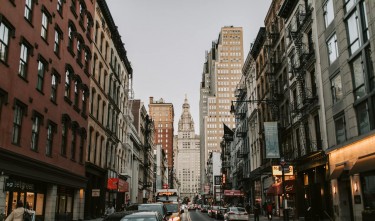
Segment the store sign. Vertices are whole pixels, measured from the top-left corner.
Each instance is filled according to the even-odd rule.
[[[214,176],[214,185],[221,185],[222,183],[222,176]]]
[[[14,180],[6,179],[5,184],[5,191],[25,191],[34,192],[35,190],[34,184]]]
[[[272,172],[273,176],[282,176],[282,167],[277,165],[276,166],[272,166]],[[284,174],[285,176],[289,176],[293,175],[293,166],[285,166],[284,169]]]
[[[266,145],[266,158],[280,158],[279,148],[278,133],[278,127],[277,122],[264,122],[265,139]]]
[[[129,183],[124,180],[120,179],[119,178],[118,185],[118,192],[128,192],[129,190]]]
[[[112,190],[116,190],[118,189],[118,185],[119,179],[117,178],[108,178],[107,187],[107,189]]]
[[[92,189],[92,197],[99,197],[100,195],[100,189]]]

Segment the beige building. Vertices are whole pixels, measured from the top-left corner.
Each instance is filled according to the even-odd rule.
[[[217,41],[213,42],[210,51],[206,53],[206,60],[204,64],[200,89],[200,125],[201,161],[201,174],[205,174],[205,169],[208,156],[210,152],[219,152],[221,148],[220,143],[223,136],[223,122],[232,129],[235,125],[234,117],[230,113],[231,100],[235,100],[234,92],[237,85],[241,78],[241,71],[243,63],[243,34],[242,27],[229,26],[221,28]],[[202,192],[205,181],[204,176],[201,181]]]
[[[166,103],[162,98],[157,101],[154,101],[153,97],[150,97],[149,104],[149,113],[151,118],[154,122],[155,127],[154,140],[155,145],[161,145],[167,156],[168,162],[168,172],[169,176],[168,180],[169,188],[173,188],[173,177],[174,171],[173,173],[174,160],[173,151],[174,121],[174,108],[172,103]]]
[[[186,97],[182,106],[183,110],[179,120],[178,127],[178,133],[175,137],[176,141],[175,156],[176,157],[175,164],[175,169],[178,180],[180,184],[180,195],[182,200],[185,197],[189,197],[191,200],[200,190],[200,149],[199,136],[195,134],[195,125],[192,117],[190,111],[190,106]]]

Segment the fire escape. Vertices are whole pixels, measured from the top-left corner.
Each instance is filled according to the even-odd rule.
[[[238,159],[236,166],[235,164],[236,170],[236,175],[238,183],[239,188],[243,187],[246,170],[245,172],[244,167],[244,162],[248,159],[249,155],[248,138],[247,140],[248,128],[246,115],[247,111],[247,102],[237,102],[236,105],[236,111],[235,115],[236,125],[235,135],[236,137],[235,142],[236,156]],[[246,100],[246,85],[243,82],[237,85],[235,92],[236,99],[240,101],[242,100]]]
[[[307,118],[312,111],[318,109],[318,96],[314,87],[310,88],[306,87],[306,83],[305,79],[307,70],[315,63],[315,52],[313,46],[312,40],[306,32],[311,25],[312,21],[312,8],[304,4],[297,5],[298,8],[291,23],[286,30],[290,40],[294,47],[289,55],[289,70],[290,78],[295,77],[295,88],[292,92],[293,96],[293,100],[290,105],[290,112],[294,125],[301,125],[299,128],[297,137],[302,143],[296,143],[304,148],[298,151],[298,155],[300,156],[318,151],[320,146],[320,141],[312,141],[310,133]]]

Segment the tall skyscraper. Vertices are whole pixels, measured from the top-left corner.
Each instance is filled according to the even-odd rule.
[[[154,101],[153,97],[150,97],[149,104],[149,112],[151,117],[154,122],[155,128],[154,139],[155,145],[161,145],[165,151],[167,156],[168,162],[168,171],[169,175],[168,178],[169,184],[169,188],[173,188],[173,147],[174,125],[173,127],[174,121],[174,108],[172,103],[166,103],[162,98],[157,101]]]
[[[184,103],[182,107],[183,109],[178,125],[178,131],[177,140],[175,168],[178,179],[181,184],[180,189],[181,198],[188,197],[191,199],[199,192],[200,188],[200,149],[199,136],[195,134],[194,122],[190,112],[190,106],[186,97],[185,98]]]
[[[202,81],[200,88],[200,126],[201,162],[201,174],[205,174],[205,167],[209,153],[220,151],[220,144],[223,134],[223,123],[232,128],[234,127],[234,118],[230,113],[231,100],[235,100],[234,93],[236,86],[241,78],[241,71],[243,63],[243,34],[242,27],[227,26],[222,28],[217,41],[213,42],[210,51],[206,52],[206,60],[203,67]],[[201,181],[202,190],[205,182],[204,175]]]

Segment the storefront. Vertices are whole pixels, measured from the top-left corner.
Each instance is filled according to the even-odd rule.
[[[15,207],[16,203],[20,200],[26,204],[27,203],[31,209],[35,210],[37,221],[49,220],[53,221],[58,220],[74,220],[83,219],[83,210],[84,190],[86,186],[86,179],[78,175],[51,165],[41,163],[35,160],[10,152],[4,150],[0,150],[0,166],[1,170],[0,179],[0,194],[0,209],[8,216]]]
[[[88,180],[87,187],[85,193],[85,210],[84,215],[85,219],[91,219],[100,217],[104,214],[105,208],[106,176],[106,170],[95,165],[87,161],[85,166],[86,172],[86,176]]]
[[[375,215],[375,188],[375,134],[360,139],[356,142],[328,151],[330,172],[332,198],[334,214],[335,219],[340,220],[348,219],[355,220],[372,220]]]

